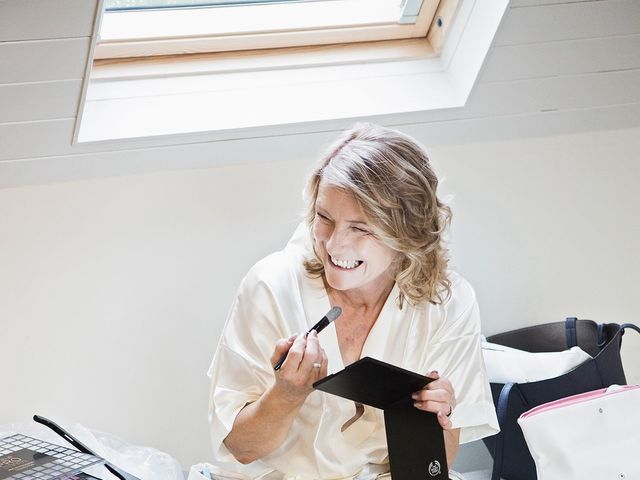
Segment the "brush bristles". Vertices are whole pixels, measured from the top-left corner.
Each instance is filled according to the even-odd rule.
[[[326,317],[330,323],[334,321],[342,314],[342,310],[339,306],[335,306],[326,314]]]

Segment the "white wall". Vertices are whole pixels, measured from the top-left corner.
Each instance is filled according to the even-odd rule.
[[[130,442],[155,446],[176,456],[184,466],[207,459],[209,447],[206,419],[208,384],[205,373],[235,289],[252,262],[283,245],[297,221],[304,177],[314,160],[317,145],[309,147],[309,158],[283,163],[253,164],[0,190],[0,362],[4,366],[0,424],[27,420],[36,412],[64,423],[79,423],[118,434]],[[436,148],[430,154],[444,181],[443,194],[454,194],[453,263],[477,287],[486,334],[530,324],[559,320],[570,314],[605,322],[640,322],[635,306],[640,278],[640,229],[637,152],[640,148],[640,129]],[[623,344],[628,380],[640,383],[640,336],[630,331]],[[404,129],[418,138],[427,136],[424,125]]]

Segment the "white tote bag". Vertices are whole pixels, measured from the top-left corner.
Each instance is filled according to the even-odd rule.
[[[521,415],[518,421],[536,465],[538,480],[631,480],[640,479],[640,385],[620,386],[615,385],[608,388],[576,395],[538,406]]]

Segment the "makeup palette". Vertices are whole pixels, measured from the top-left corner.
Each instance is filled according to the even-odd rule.
[[[19,434],[0,439],[0,480],[48,480],[69,478],[87,467],[103,462],[103,460],[95,456]]]

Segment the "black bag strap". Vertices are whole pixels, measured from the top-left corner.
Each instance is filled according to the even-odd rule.
[[[512,389],[517,388],[515,383],[508,383],[503,386],[500,394],[498,402],[497,411],[498,422],[501,427],[504,426],[507,419],[508,402],[510,393]]]
[[[516,383],[506,383],[501,390],[498,400],[496,410],[498,422],[501,429],[504,432],[507,419],[508,403],[510,391],[515,387]],[[503,451],[504,439],[501,441],[496,441],[495,446],[493,468],[491,480],[500,480],[500,475],[502,471],[503,457]],[[504,433],[498,434],[503,435]]]
[[[622,324],[621,326],[621,330],[624,332],[628,328],[634,330],[639,333],[640,333],[640,327],[637,326],[633,324],[628,323],[626,324]]]
[[[607,341],[607,337],[604,328],[605,324],[599,324],[597,325],[597,329],[598,341],[597,346],[600,350],[606,345]]]
[[[511,392],[518,392],[523,401],[525,401],[516,383],[507,383],[502,388],[499,396],[496,411],[499,425],[502,431],[499,435],[504,435],[506,428],[508,417],[508,412],[509,400]],[[504,437],[501,442],[500,440],[495,442],[495,447],[493,467],[491,480],[501,480],[501,476],[503,463],[503,457]]]
[[[578,345],[577,336],[576,324],[577,324],[577,317],[567,317],[565,322],[567,349],[573,348],[573,347]]]

